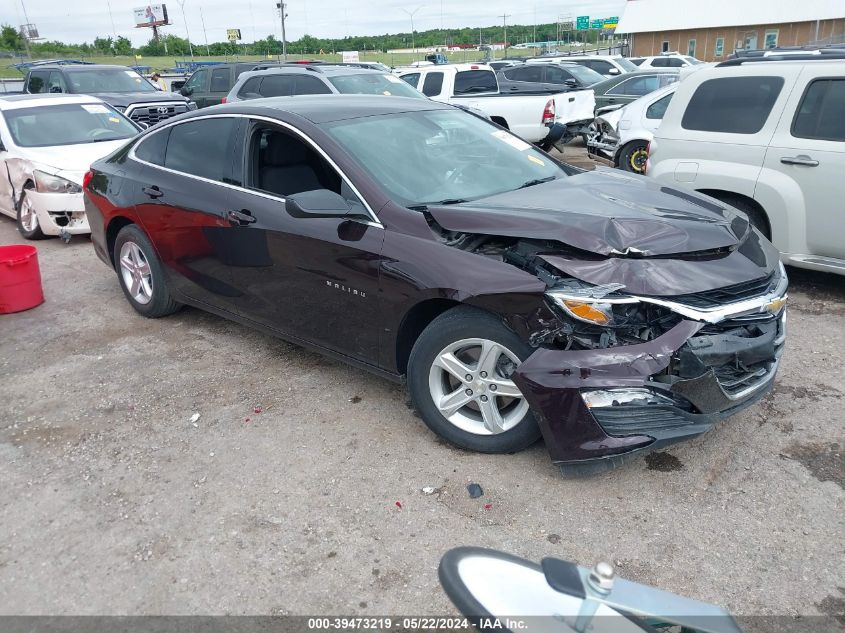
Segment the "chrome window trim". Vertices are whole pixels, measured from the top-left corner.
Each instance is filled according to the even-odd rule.
[[[140,159],[135,154],[136,148],[150,137],[168,128],[185,123],[215,118],[243,118],[262,121],[285,128],[297,135],[306,142],[326,160],[337,172],[361,202],[371,219],[362,223],[383,229],[383,225],[366,200],[344,172],[339,167],[332,158],[306,134],[288,123],[267,116],[236,113],[227,113],[223,114],[211,114],[193,117],[183,120],[163,123],[161,127],[150,133],[145,135],[134,144],[128,154],[128,158],[136,162],[150,167],[197,180],[229,188],[241,192],[245,192],[276,201],[285,203],[285,198],[247,187],[222,182],[175,170]]]
[[[187,101],[175,100],[170,101],[141,103],[129,104],[124,113],[128,118],[134,110],[143,107],[174,106],[184,105],[186,108],[186,112],[189,111]]]

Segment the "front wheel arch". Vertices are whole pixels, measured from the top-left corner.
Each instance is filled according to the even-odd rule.
[[[721,190],[705,189],[700,189],[698,192],[714,198],[724,203],[735,207],[746,214],[754,227],[758,229],[768,240],[772,240],[771,224],[765,209],[755,200],[751,197],[736,193]]]

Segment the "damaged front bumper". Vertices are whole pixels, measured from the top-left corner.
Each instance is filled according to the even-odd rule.
[[[553,462],[562,466],[594,462],[615,466],[644,450],[651,450],[704,433],[720,421],[764,398],[773,385],[785,341],[786,315],[782,293],[776,314],[769,311],[764,297],[757,309],[738,314],[727,314],[720,320],[693,320],[687,317],[662,335],[646,343],[578,351],[540,348],[518,367],[513,377],[536,415]]]
[[[27,195],[36,214],[40,228],[45,235],[56,236],[64,234],[74,235],[91,233],[90,227],[86,216],[83,193],[43,193],[32,190],[28,190]]]

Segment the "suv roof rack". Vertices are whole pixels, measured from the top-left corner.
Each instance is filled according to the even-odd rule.
[[[813,61],[836,60],[845,60],[845,48],[838,51],[796,52],[787,52],[765,55],[752,55],[740,56],[718,63],[716,67],[726,67],[737,66],[747,63],[769,62],[792,61]]]
[[[61,66],[66,65],[94,65],[94,62],[72,59],[51,59],[47,60],[38,60],[19,63],[11,66],[22,72],[33,67],[48,66],[57,65]]]

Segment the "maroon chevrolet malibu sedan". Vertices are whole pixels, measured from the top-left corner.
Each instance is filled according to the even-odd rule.
[[[406,380],[414,405],[430,429],[458,447],[490,453],[517,452],[543,437],[553,461],[567,474],[588,474],[616,466],[628,458],[707,431],[718,421],[758,401],[772,386],[784,342],[787,280],[777,252],[741,212],[709,197],[616,171],[585,172],[557,161],[489,121],[452,107],[420,99],[337,95],[256,100],[188,113],[147,130],[114,154],[95,163],[85,179],[86,206],[96,252],[115,272],[126,299],[143,317],[163,317],[188,304],[252,326],[398,381]]]

